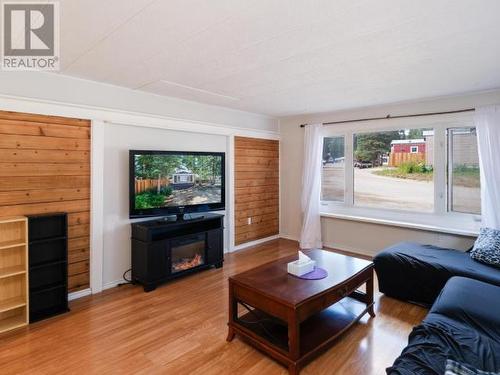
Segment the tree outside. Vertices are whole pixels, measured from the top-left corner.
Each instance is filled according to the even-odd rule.
[[[356,161],[361,162],[370,162],[374,164],[381,164],[381,159],[383,155],[387,155],[390,151],[391,147],[391,142],[394,140],[404,139],[404,132],[400,131],[390,131],[386,132],[366,133],[354,135],[354,156]]]

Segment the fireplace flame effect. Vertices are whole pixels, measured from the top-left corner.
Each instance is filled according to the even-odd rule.
[[[183,258],[178,261],[174,264],[172,266],[173,271],[176,272],[185,270],[199,266],[199,265],[203,264],[203,260],[201,255],[197,253],[194,257],[190,258]]]

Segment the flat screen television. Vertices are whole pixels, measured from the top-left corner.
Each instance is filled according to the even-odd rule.
[[[130,184],[130,218],[176,215],[179,219],[185,214],[225,209],[225,153],[216,152],[155,151],[146,150],[129,150]]]

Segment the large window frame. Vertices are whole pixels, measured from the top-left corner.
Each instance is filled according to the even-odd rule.
[[[457,212],[448,210],[448,157],[447,134],[449,128],[473,127],[473,116],[468,113],[420,117],[369,121],[329,126],[325,126],[322,137],[344,137],[345,153],[345,163],[344,202],[328,201],[321,201],[321,216],[391,224],[432,230],[463,235],[476,235],[479,229],[480,221],[480,215]],[[433,175],[434,193],[434,211],[430,213],[358,206],[354,204],[354,135],[358,133],[391,131],[402,129],[430,129],[434,129],[434,146],[433,151],[434,171]]]

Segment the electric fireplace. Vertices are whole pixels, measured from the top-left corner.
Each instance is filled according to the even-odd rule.
[[[171,272],[176,273],[200,266],[205,264],[205,260],[206,236],[203,234],[197,234],[185,238],[171,241]]]
[[[159,219],[135,223],[132,224],[132,279],[134,283],[142,284],[145,291],[154,290],[158,285],[171,279],[209,268],[213,266],[217,268],[222,267],[223,261],[223,215],[207,213],[200,216],[193,216],[188,220],[171,222],[167,220]]]

